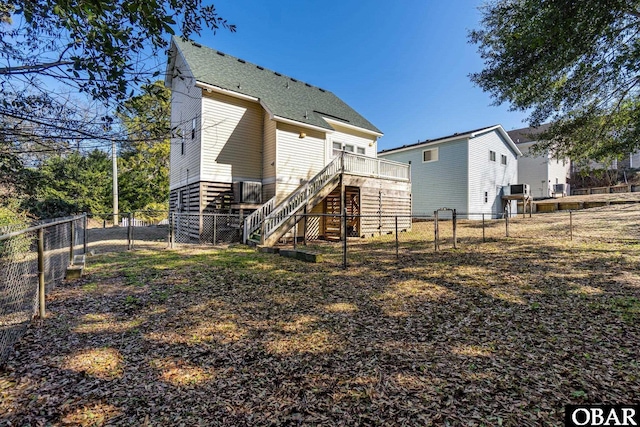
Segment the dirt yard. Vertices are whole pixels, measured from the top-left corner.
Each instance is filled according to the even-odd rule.
[[[575,227],[583,232],[570,241],[566,214],[513,221],[513,237],[504,237],[504,222],[495,222],[495,234],[483,244],[477,222],[461,229],[460,249],[433,250],[432,228],[403,234],[400,258],[395,258],[394,238],[363,240],[351,248],[349,269],[342,270],[340,253],[327,246],[324,263],[308,264],[235,245],[227,249],[138,251],[90,256],[86,277],[58,287],[48,298],[48,318],[32,326],[0,373],[0,425],[154,425],[252,426],[256,425],[563,426],[564,405],[574,403],[637,403],[640,399],[640,246],[638,227],[640,208],[625,206],[596,210]]]

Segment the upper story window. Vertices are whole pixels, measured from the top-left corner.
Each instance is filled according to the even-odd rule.
[[[490,150],[489,153],[489,160],[492,161],[496,161],[496,152]]]
[[[422,154],[423,160],[423,162],[434,162],[438,160],[438,148],[433,148],[428,150],[424,150]]]
[[[507,165],[507,156],[505,155],[501,155],[501,164],[503,165]]]
[[[192,140],[195,139],[196,130],[197,122],[196,118],[193,118],[192,121],[191,134],[191,138]]]
[[[363,147],[357,147],[357,154],[364,155],[365,153],[365,148]]]
[[[332,144],[332,153],[334,157],[339,155],[341,151],[352,152],[350,153],[355,153],[357,148],[357,153],[360,154],[364,154],[364,148],[355,146],[352,144],[347,144],[340,142],[335,142],[335,140]]]

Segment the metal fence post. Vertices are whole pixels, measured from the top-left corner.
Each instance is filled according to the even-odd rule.
[[[453,215],[452,213],[453,219],[453,243],[454,249],[457,249],[457,213],[456,209],[453,209]]]
[[[297,245],[297,216],[298,215],[294,214],[293,237],[293,246],[294,250],[296,249]]]
[[[132,250],[133,248],[133,243],[132,239],[133,235],[133,221],[134,217],[132,212],[127,214],[128,222],[127,235],[128,245],[128,249],[126,250]]]
[[[73,263],[74,252],[75,230],[75,220],[70,221],[70,236],[69,257],[69,264]]]
[[[346,206],[343,210],[343,231],[344,229],[343,236],[344,236],[343,243],[343,268],[346,269],[347,267],[347,211]]]
[[[217,239],[217,214],[214,213],[213,216],[213,232],[212,230],[213,243],[215,246]]]
[[[83,253],[87,255],[88,249],[88,216],[86,212],[84,213],[83,224],[83,230],[84,228],[83,237]]]
[[[175,225],[175,213],[171,211],[170,215],[169,228],[169,245],[170,249],[174,249],[175,231],[174,232]]]
[[[439,248],[438,241],[439,237],[438,224],[438,210],[434,211],[434,247],[436,252],[438,252]]]
[[[485,215],[483,212],[482,217],[482,238],[483,244],[486,240],[485,239]]]
[[[38,290],[39,312],[39,316],[42,320],[45,316],[45,279],[44,256],[44,232],[43,228],[39,228],[37,232],[38,248],[38,279],[39,285]]]
[[[506,237],[509,237],[509,216],[507,212],[507,210],[505,207],[505,221],[506,233]]]
[[[399,243],[398,238],[399,240],[398,233],[398,217],[396,214],[395,219],[395,233],[396,259],[399,259]]]

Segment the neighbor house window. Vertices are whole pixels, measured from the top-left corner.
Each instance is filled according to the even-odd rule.
[[[192,121],[191,138],[191,139],[195,139],[196,127],[196,119],[195,117]]]
[[[484,202],[487,203],[488,203],[488,192],[484,192]]]
[[[423,153],[423,162],[434,162],[438,160],[438,148],[432,148],[434,149],[424,150]]]
[[[496,161],[496,152],[494,151],[490,151],[489,154],[489,160],[492,161]]]
[[[505,155],[501,155],[501,163],[502,165],[506,165],[507,163],[507,156]]]
[[[181,137],[181,155],[184,155],[185,153],[185,138],[184,133]]]

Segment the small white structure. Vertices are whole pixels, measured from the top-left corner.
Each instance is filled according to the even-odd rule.
[[[554,159],[549,152],[538,154],[532,152],[532,149],[539,140],[537,136],[548,128],[550,125],[543,125],[536,128],[525,128],[508,131],[509,135],[523,154],[518,161],[518,176],[520,182],[529,184],[531,189],[531,196],[536,199],[567,195],[569,194],[567,180],[570,173],[570,163],[569,159]]]
[[[518,157],[522,153],[500,124],[408,145],[379,152],[377,157],[411,164],[413,214],[431,214],[437,209],[445,207],[457,210],[462,218],[481,219],[483,214],[493,217],[502,217],[506,206],[512,214],[516,214],[516,200],[503,200],[504,192],[503,187],[519,183],[518,174]]]

